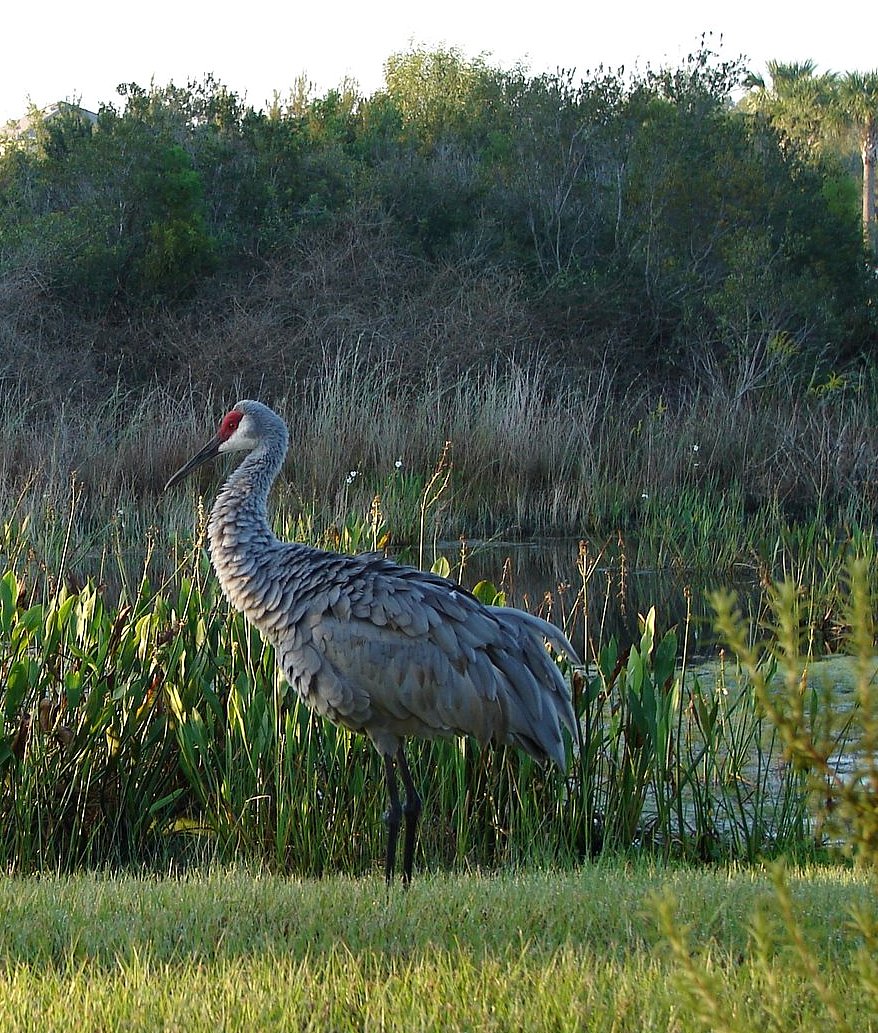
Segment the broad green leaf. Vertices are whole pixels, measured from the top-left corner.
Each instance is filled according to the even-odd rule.
[[[32,661],[25,659],[12,662],[9,669],[6,681],[5,708],[6,717],[10,720],[17,715],[19,709],[30,687],[30,681],[33,665]]]
[[[655,638],[655,623],[656,617],[655,608],[653,605],[649,610],[645,617],[641,616],[639,622],[641,626],[641,639],[640,650],[641,654],[644,658],[649,656],[652,651]]]
[[[83,678],[81,670],[73,670],[66,673],[64,677],[64,688],[65,696],[68,706],[72,708],[78,707],[81,701],[83,686]]]
[[[8,637],[17,606],[19,588],[14,574],[11,570],[6,572],[0,580],[0,629],[4,637]]]
[[[673,631],[669,631],[663,637],[655,649],[653,663],[655,683],[658,688],[663,688],[673,677],[676,668],[677,652],[677,637]]]
[[[431,567],[431,572],[447,579],[450,575],[450,563],[446,556],[438,556]]]
[[[641,692],[645,674],[643,658],[636,648],[632,647],[630,653],[626,670],[626,682],[630,690],[634,693],[639,696]]]
[[[476,584],[471,593],[481,602],[486,605],[499,606],[505,606],[506,602],[505,593],[498,590],[494,584],[487,580],[482,580]]]

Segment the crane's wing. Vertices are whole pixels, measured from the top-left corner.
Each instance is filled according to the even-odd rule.
[[[541,760],[551,758],[563,768],[566,760],[561,726],[573,733],[576,723],[566,682],[544,645],[546,639],[576,662],[576,652],[560,631],[540,619],[516,609],[488,607],[447,580],[369,556],[335,558],[313,583],[313,592],[299,592],[282,626],[262,628],[275,645],[281,670],[305,701],[331,720],[368,734],[381,752],[392,754],[405,736],[473,735],[477,740],[513,743]]]

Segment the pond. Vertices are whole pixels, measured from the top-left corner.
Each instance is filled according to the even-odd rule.
[[[717,588],[730,588],[737,592],[743,612],[755,616],[759,609],[760,590],[754,569],[741,567],[733,576],[676,568],[628,569],[623,556],[605,549],[600,555],[585,553],[585,580],[581,572],[579,539],[548,539],[528,542],[478,541],[440,542],[428,562],[441,555],[449,561],[452,576],[470,589],[483,579],[506,591],[506,603],[551,616],[552,621],[566,626],[575,645],[587,640],[597,646],[615,636],[620,644],[629,644],[639,637],[638,616],[655,606],[658,629],[663,632],[676,625],[681,642],[688,616],[689,623],[688,656],[707,657],[716,653],[717,640],[713,630],[713,611],[707,596]]]

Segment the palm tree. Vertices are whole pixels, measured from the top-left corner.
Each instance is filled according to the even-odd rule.
[[[744,107],[764,113],[785,138],[804,144],[810,152],[819,149],[825,130],[826,114],[836,78],[832,73],[816,74],[816,64],[811,60],[787,63],[771,60],[766,64],[771,81],[767,82],[763,76],[752,73],[744,81],[750,92],[744,100]]]
[[[840,137],[854,131],[857,135],[863,167],[862,202],[862,221],[864,238],[873,260],[878,261],[878,223],[876,219],[876,162],[878,158],[878,70],[869,73],[851,72],[841,75],[831,73],[815,74],[816,66],[812,61],[789,63],[769,61],[770,85],[761,76],[751,74],[745,82],[750,91],[744,99],[744,107],[764,113],[785,138],[795,141],[814,153],[823,147],[837,145]]]
[[[849,72],[837,81],[835,103],[837,114],[843,123],[855,129],[858,134],[863,168],[862,201],[862,216],[864,237],[872,259],[878,261],[878,223],[876,219],[876,162],[878,158],[878,70],[867,73]]]

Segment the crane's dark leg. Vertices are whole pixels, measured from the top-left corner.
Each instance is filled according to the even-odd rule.
[[[396,849],[402,813],[394,767],[393,757],[389,755],[384,755],[385,773],[388,797],[388,808],[385,814],[385,819],[388,829],[387,848],[385,868],[385,874],[387,885],[391,883],[393,877]]]
[[[416,840],[417,825],[422,809],[422,802],[414,784],[404,753],[403,748],[400,744],[396,756],[397,764],[403,781],[406,793],[406,800],[404,810],[406,821],[403,860],[403,882],[407,884],[411,882],[414,849]]]

